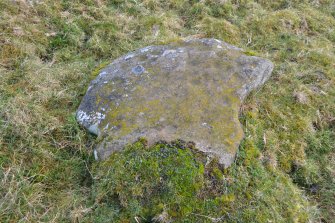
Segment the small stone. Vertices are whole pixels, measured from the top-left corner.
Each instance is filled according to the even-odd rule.
[[[301,104],[306,104],[308,103],[308,99],[305,93],[301,92],[294,92],[294,93],[293,95],[296,101]]]
[[[155,38],[156,37],[159,35],[160,30],[160,26],[156,24],[154,25],[153,25],[152,30],[152,34]]]
[[[23,36],[24,34],[24,32],[22,28],[20,27],[14,27],[13,30],[14,35],[19,36]]]
[[[96,149],[94,149],[94,156],[95,160],[99,160],[98,153]]]
[[[98,135],[100,131],[99,130],[98,123],[96,123],[92,125],[90,127],[89,125],[88,131],[93,134],[96,135]]]
[[[46,33],[44,34],[48,37],[54,37],[58,34],[56,32],[52,32],[50,33]]]

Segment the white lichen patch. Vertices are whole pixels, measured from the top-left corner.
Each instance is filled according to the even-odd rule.
[[[100,78],[106,75],[107,73],[108,72],[104,71],[100,73],[99,76]]]
[[[177,51],[179,53],[183,53],[184,51],[184,49],[182,48],[178,48]]]
[[[128,60],[134,57],[134,54],[129,54],[127,55],[126,55],[124,59],[127,60]]]
[[[105,114],[104,114],[97,112],[95,115],[96,122],[97,121],[100,123],[104,118],[105,120]]]
[[[162,55],[164,58],[164,56],[176,54],[176,50],[165,50]]]
[[[77,112],[77,116],[76,117],[79,122],[82,123],[86,122],[90,120],[90,115],[89,115],[85,112],[80,110]]]
[[[213,40],[220,44],[223,42],[217,39],[215,39]]]
[[[100,124],[103,119],[105,119],[105,114],[99,112],[91,113],[93,114],[88,114],[85,112],[81,110],[80,109],[77,113],[76,117],[79,123],[80,123],[86,126],[86,125],[90,125],[93,126],[91,125],[93,122],[95,126],[96,123],[97,125]]]
[[[95,149],[93,153],[94,155],[95,160],[98,161],[99,159],[97,150]]]
[[[153,47],[149,46],[147,47],[143,48],[139,51],[142,53],[147,52]]]
[[[109,126],[109,122],[103,129],[104,131],[108,130]]]

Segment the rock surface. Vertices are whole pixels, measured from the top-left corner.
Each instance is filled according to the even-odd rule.
[[[145,137],[151,145],[160,140],[170,141],[178,139],[194,142],[198,149],[216,157],[227,167],[232,163],[240,142],[244,135],[238,117],[240,105],[249,92],[263,84],[270,76],[274,65],[268,60],[257,57],[245,55],[241,49],[215,39],[195,39],[161,46],[151,46],[135,51],[117,59],[100,72],[97,78],[91,82],[87,92],[81,103],[77,113],[77,121],[94,134],[98,135],[102,139],[96,150],[99,159],[104,159],[112,153],[121,149],[127,144],[135,142],[138,138]]]

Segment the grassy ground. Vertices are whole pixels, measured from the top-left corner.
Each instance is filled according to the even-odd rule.
[[[168,1],[150,0],[98,0],[50,1],[0,0],[0,207],[0,222],[143,222],[143,217],[155,217],[163,222],[171,217],[178,222],[213,222],[219,220],[230,222],[333,222],[335,215],[335,86],[335,5],[333,0],[278,0],[274,1],[260,0],[217,0],[191,1],[175,0]],[[74,117],[74,113],[90,81],[98,71],[100,66],[123,54],[136,48],[178,40],[188,36],[218,38],[243,48],[250,54],[269,58],[276,64],[272,79],[260,90],[252,94],[241,109],[241,121],[245,128],[246,138],[242,144],[235,164],[222,174],[220,168],[201,169],[201,163],[194,166],[181,166],[181,170],[190,170],[192,179],[202,179],[203,187],[208,188],[214,178],[220,182],[217,193],[220,198],[215,204],[206,202],[215,199],[208,194],[195,197],[205,203],[188,207],[185,211],[179,209],[186,201],[193,205],[194,200],[183,200],[178,188],[176,197],[181,199],[176,214],[170,211],[170,216],[152,216],[148,211],[139,209],[141,199],[134,200],[130,207],[126,202],[136,194],[141,197],[141,186],[133,188],[131,182],[123,193],[123,198],[103,197],[111,191],[122,194],[118,188],[121,184],[118,173],[128,174],[136,168],[138,160],[131,166],[122,166],[123,158],[112,157],[118,165],[112,167],[92,161],[91,149],[94,145],[94,139],[78,126]],[[111,186],[105,183],[103,171],[110,171],[108,176],[119,180]],[[150,148],[143,159],[158,163],[152,156],[157,148]],[[174,180],[171,185],[193,185],[188,181]],[[161,209],[164,214],[165,206],[159,203],[154,207],[148,202],[146,207]],[[136,153],[133,147],[124,152],[126,157]],[[169,203],[166,199],[151,195],[156,199]],[[152,171],[151,165],[142,167]],[[196,192],[200,188],[189,187]]]

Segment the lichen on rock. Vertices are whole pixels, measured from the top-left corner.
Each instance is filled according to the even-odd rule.
[[[269,77],[274,66],[270,61],[257,57],[244,55],[243,50],[216,39],[195,39],[161,46],[150,46],[136,51],[117,59],[104,69],[91,84],[77,112],[77,120],[90,131],[99,136],[102,140],[97,149],[98,158],[104,159],[114,152],[120,150],[126,145],[135,142],[138,138],[145,137],[151,145],[160,140],[169,141],[180,139],[194,143],[198,149],[218,158],[220,162],[227,167],[232,163],[243,134],[238,118],[239,108],[243,100],[251,91],[264,83]]]

